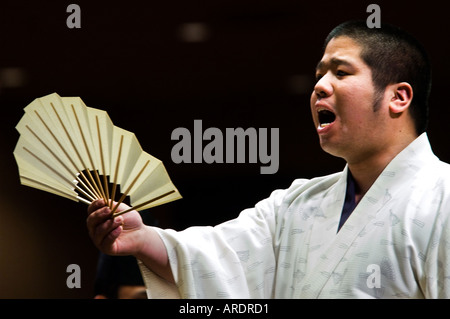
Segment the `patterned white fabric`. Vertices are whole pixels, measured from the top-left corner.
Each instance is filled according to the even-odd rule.
[[[270,197],[258,203],[254,208],[245,210],[235,219],[214,227],[192,227],[180,232],[157,229],[167,248],[171,266],[177,285],[170,286],[159,279],[155,287],[155,275],[149,276],[149,270],[141,263],[144,277],[150,297],[215,298],[450,298],[450,165],[442,162],[433,154],[425,132],[393,159],[362,199],[339,232],[337,230],[345,196],[348,167],[342,172],[309,180],[297,179],[287,190],[275,190]]]

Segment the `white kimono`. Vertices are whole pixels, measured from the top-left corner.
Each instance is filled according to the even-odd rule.
[[[287,190],[275,190],[270,197],[256,204],[254,208],[244,210],[238,218],[214,227],[191,227],[181,232],[157,229],[167,249],[176,285],[170,284],[155,275],[140,262],[149,298],[399,298],[450,298],[450,165],[442,162],[433,154],[425,132],[393,159],[361,200],[341,229],[337,231],[346,192],[348,167],[342,172],[309,180],[297,179]]]

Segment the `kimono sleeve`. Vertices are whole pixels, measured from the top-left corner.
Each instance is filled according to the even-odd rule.
[[[425,297],[431,299],[450,299],[450,197],[448,194],[446,200],[442,206],[434,225],[434,229],[431,240],[429,244],[428,252],[425,266],[426,276]]]
[[[253,208],[244,210],[237,218],[214,227],[192,227],[180,232],[155,228],[165,245],[168,253],[170,264],[176,285],[171,284],[158,277],[140,263],[141,271],[145,281],[149,298],[272,298],[276,266],[275,250],[276,216],[280,208],[285,194],[285,190],[277,190],[272,193],[270,197],[260,202]]]

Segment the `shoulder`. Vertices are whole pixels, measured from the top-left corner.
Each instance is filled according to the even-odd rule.
[[[431,228],[436,222],[445,220],[447,224],[450,222],[450,165],[437,159],[427,163],[418,168],[417,174],[409,179],[408,183],[403,186],[398,201],[403,204],[403,209],[398,211],[402,211],[409,216],[409,219],[413,221],[422,221],[422,224],[429,223]]]
[[[271,205],[278,206],[289,205],[295,200],[300,197],[312,197],[316,195],[323,195],[327,191],[333,188],[341,179],[345,177],[343,172],[334,173],[334,174],[308,179],[295,179],[288,188],[275,190],[271,193],[270,197],[258,203],[258,205],[263,205],[269,202]]]
[[[434,192],[438,191],[450,194],[450,164],[442,161],[437,158],[433,161],[428,163],[428,165],[424,165],[420,170],[417,179],[421,181],[422,187],[430,189]]]
[[[286,191],[285,198],[294,198],[303,195],[313,196],[313,195],[321,193],[330,189],[336,185],[338,181],[345,177],[343,172],[340,172],[332,174],[323,176],[310,179],[298,179],[294,180],[290,187]]]

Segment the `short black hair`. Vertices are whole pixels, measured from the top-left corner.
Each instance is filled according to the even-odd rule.
[[[345,22],[337,26],[330,32],[325,41],[324,49],[333,38],[344,36],[351,38],[362,47],[361,58],[372,69],[372,77],[374,85],[377,90],[382,91],[390,84],[405,82],[409,83],[413,90],[413,99],[410,106],[410,113],[414,121],[416,129],[418,135],[426,131],[428,123],[428,101],[431,89],[431,64],[427,52],[417,39],[405,31],[395,26],[383,23],[380,28],[369,28],[365,21],[357,21]]]

